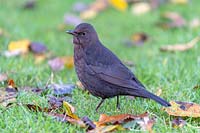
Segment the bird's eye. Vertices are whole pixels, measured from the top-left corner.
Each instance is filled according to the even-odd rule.
[[[85,32],[82,32],[78,34],[84,36],[85,34]]]

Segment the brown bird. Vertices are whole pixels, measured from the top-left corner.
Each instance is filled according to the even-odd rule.
[[[171,104],[146,90],[144,86],[126,66],[122,63],[118,57],[114,54],[101,43],[95,30],[91,24],[85,23],[80,24],[73,30],[65,31],[73,36],[74,50],[74,59],[76,72],[80,81],[87,90],[93,95],[102,99],[96,108],[96,112],[106,98],[111,98],[117,96],[117,108],[120,108],[119,99],[119,95],[126,95],[152,99],[164,106],[168,107]]]

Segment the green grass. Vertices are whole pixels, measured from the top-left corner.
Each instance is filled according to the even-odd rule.
[[[194,102],[199,103],[200,95],[200,91],[191,89],[196,85],[200,83],[200,46],[196,45],[193,49],[185,52],[169,53],[164,53],[159,51],[159,47],[166,44],[174,44],[187,42],[199,35],[199,29],[193,30],[187,27],[177,29],[163,30],[155,26],[155,23],[159,21],[160,14],[166,11],[174,11],[179,13],[188,20],[199,16],[200,9],[198,0],[193,0],[187,5],[177,5],[167,4],[162,6],[156,10],[141,16],[134,16],[129,11],[122,13],[110,8],[98,15],[98,17],[88,22],[94,25],[102,42],[123,60],[132,61],[137,66],[130,68],[151,92],[156,92],[158,87],[162,87],[162,92],[161,97],[169,101],[172,100]],[[47,45],[48,49],[58,56],[69,55],[73,56],[73,46],[71,43],[71,36],[66,35],[64,31],[62,32],[57,30],[57,26],[62,23],[64,14],[71,10],[74,0],[60,0],[58,3],[53,0],[38,1],[37,6],[34,10],[23,10],[21,6],[25,0],[17,1],[13,1],[0,0],[0,28],[7,31],[8,36],[0,37],[0,51],[6,50],[10,41],[23,39],[26,38],[35,41],[43,42]],[[41,113],[34,113],[21,106],[17,107],[16,106],[9,109],[0,115],[0,132],[70,132],[83,131],[85,130],[73,125],[61,123],[54,120],[50,117],[46,117]],[[185,118],[188,123],[193,126],[186,126],[179,129],[175,129],[169,124],[173,117],[168,116],[166,113],[160,110],[161,106],[151,100],[136,98],[136,100],[131,100],[125,97],[121,97],[121,110],[116,112],[116,99],[107,100],[100,109],[100,113],[113,114],[128,113],[139,114],[148,111],[152,115],[158,117],[154,129],[155,132],[199,132],[199,129],[193,128],[200,125],[200,119]],[[16,82],[17,86],[35,86],[44,87],[50,75],[51,71],[46,61],[39,65],[35,65],[33,56],[31,54],[27,57],[19,57],[7,58],[0,56],[0,73],[9,73],[9,76]],[[76,112],[80,117],[87,116],[93,120],[98,120],[99,114],[95,112],[95,108],[100,100],[76,88],[73,92],[73,101],[72,105],[76,108]],[[136,32],[145,32],[151,37],[151,41],[147,42],[144,46],[138,47],[125,47],[122,43],[124,39]],[[74,83],[78,80],[76,75],[74,69],[66,69],[59,72],[55,73],[55,82]],[[28,93],[21,93],[17,101],[23,103],[37,103],[42,106],[47,105],[47,98]],[[67,26],[66,30],[73,28]],[[0,87],[4,87],[4,84],[0,84]]]

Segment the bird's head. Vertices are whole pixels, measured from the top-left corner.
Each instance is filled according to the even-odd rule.
[[[98,36],[95,30],[91,24],[86,23],[82,23],[77,26],[76,27],[74,30],[71,30],[65,31],[69,34],[73,35],[73,43],[76,45],[89,45],[95,43],[97,40],[98,42]]]

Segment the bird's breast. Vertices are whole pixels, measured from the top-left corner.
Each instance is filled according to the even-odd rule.
[[[85,64],[86,63],[84,59],[84,52],[82,48],[80,48],[82,47],[78,45],[76,46],[75,44],[74,53],[74,59],[75,69],[78,77],[81,82],[84,78]]]

